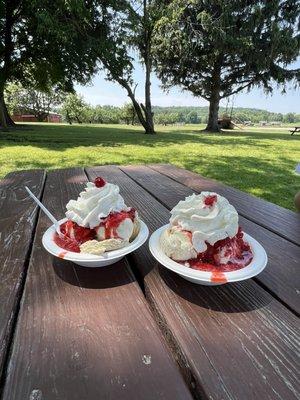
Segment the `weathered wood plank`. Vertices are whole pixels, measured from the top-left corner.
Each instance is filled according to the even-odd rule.
[[[236,208],[241,215],[270,230],[285,238],[295,244],[300,245],[300,213],[296,213],[264,200],[243,192],[239,190],[225,185],[219,182],[205,178],[193,172],[172,165],[160,164],[156,164],[149,167],[189,187],[195,191],[200,192],[204,190],[215,191],[226,197]]]
[[[44,399],[51,400],[70,399],[74,400],[127,399],[191,399],[191,396],[154,320],[143,295],[126,261],[122,261],[110,267],[92,269],[76,266],[72,263],[54,258],[45,252],[41,243],[42,234],[49,225],[47,218],[42,214],[39,219],[23,297],[3,396],[4,400]],[[49,172],[42,201],[58,219],[63,216],[66,202],[71,198],[76,197],[87,178],[81,169]]]
[[[2,374],[3,365],[10,341],[12,333],[12,326],[14,321],[23,287],[23,282],[26,272],[27,262],[36,222],[37,212],[37,207],[33,204],[24,188],[25,185],[29,186],[38,197],[41,195],[44,181],[44,172],[41,170],[33,170],[31,171],[26,171],[10,173],[6,178],[0,181],[0,282],[0,374]]]
[[[240,224],[245,231],[257,239],[265,248],[268,254],[269,261],[267,267],[256,279],[262,283],[287,305],[299,315],[300,313],[300,298],[299,294],[300,280],[299,268],[300,256],[300,247],[266,229],[247,219],[240,216]],[[154,196],[169,209],[173,208],[178,202],[194,192],[192,189],[179,183],[156,171],[144,166],[130,166],[121,168],[140,185]]]
[[[155,268],[156,263],[149,253],[148,249],[144,247],[132,254],[131,259],[144,277],[146,295],[151,304],[156,317],[172,348],[196,398],[207,399],[263,399],[269,400],[280,399],[285,400],[296,399],[299,395],[299,370],[297,353],[299,321],[292,313],[256,283],[252,280],[241,283],[212,288],[192,284],[162,268]],[[86,170],[91,178],[99,175],[118,184],[127,203],[136,207],[151,231],[166,223],[170,212],[141,187],[117,168],[100,167]]]

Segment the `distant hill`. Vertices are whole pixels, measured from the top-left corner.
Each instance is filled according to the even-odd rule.
[[[285,114],[283,113],[276,113],[261,109],[256,108],[252,108],[234,107],[231,111],[231,106],[227,109],[224,107],[220,107],[219,114],[221,116],[226,113],[230,115],[235,119],[242,122],[247,121],[257,122],[262,121],[268,121],[293,122],[300,121],[300,114],[290,113]],[[191,113],[196,113],[201,122],[206,122],[208,114],[208,106],[203,107],[189,106],[176,106],[168,107],[154,106],[153,109],[154,115],[165,114],[175,114],[179,115],[179,121],[181,116],[184,117]],[[186,118],[182,118],[183,121]]]

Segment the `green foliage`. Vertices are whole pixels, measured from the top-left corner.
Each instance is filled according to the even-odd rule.
[[[166,6],[162,17],[156,24],[154,40],[157,71],[165,86],[180,85],[194,94],[210,100],[213,88],[217,85],[221,98],[227,97],[243,89],[257,85],[261,85],[268,91],[272,91],[271,80],[284,84],[288,80],[299,79],[300,70],[288,70],[285,66],[298,58],[300,46],[300,37],[296,28],[299,21],[299,11],[300,5],[297,0],[279,0],[246,2],[242,0],[230,1],[213,0],[209,1],[189,0],[174,0],[165,2]]]
[[[198,116],[197,112],[195,111],[190,111],[187,115],[185,119],[185,122],[189,124],[197,124],[201,122],[201,120]]]
[[[57,0],[46,0],[42,1],[32,0],[25,0],[21,1],[10,1],[2,2],[3,6],[0,21],[1,34],[0,39],[0,91],[8,80],[20,82],[25,86],[33,85],[44,90],[58,83],[64,88],[71,89],[74,80],[85,83],[95,71],[95,62],[90,46],[86,46],[86,37],[82,34],[85,26],[92,20],[93,12],[83,0],[69,0],[65,1]],[[99,12],[103,3],[98,1]],[[103,21],[104,28],[107,22]],[[103,2],[108,5],[108,1]],[[105,45],[105,40],[101,46]]]
[[[300,114],[289,113],[287,114],[268,112],[270,111],[252,108],[248,108],[234,107],[232,111],[232,118],[238,122],[250,121],[253,123],[259,123],[260,121],[264,121],[268,122],[277,121],[285,123],[288,122],[300,122]],[[178,117],[177,123],[193,123],[190,119],[189,114],[196,115],[199,121],[198,123],[206,123],[208,115],[208,107],[182,106],[164,107],[154,106],[153,109],[156,120],[159,114],[164,113],[176,113]],[[224,107],[220,107],[220,115],[227,114],[231,112],[231,111]]]
[[[294,123],[296,121],[296,117],[295,113],[289,113],[285,115],[283,119],[284,122],[290,123]]]
[[[298,28],[300,3],[296,0],[245,1],[241,0],[230,1],[226,0],[166,0],[157,2],[165,4],[163,15],[156,24],[154,32],[153,45],[156,70],[166,89],[176,84],[198,96],[207,99],[210,103],[209,126],[217,130],[217,113],[220,99],[225,98],[244,89],[259,85],[270,93],[274,82],[284,86],[289,81],[300,82],[300,69],[289,69],[288,65],[298,58],[300,47],[300,37]]]
[[[91,115],[89,106],[84,102],[83,97],[76,94],[69,94],[65,99],[65,100],[61,108],[61,112],[64,118],[67,122],[71,124],[76,121],[77,123],[81,123],[88,120]]]
[[[179,119],[179,114],[174,112],[166,112],[164,113],[160,113],[155,116],[155,121],[157,124],[166,126],[171,124],[175,124]]]
[[[121,121],[129,125],[129,124],[134,125],[135,122],[137,117],[135,109],[132,104],[128,103],[126,104],[124,104],[120,111],[120,117]]]

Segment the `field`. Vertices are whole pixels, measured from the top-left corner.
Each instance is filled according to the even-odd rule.
[[[190,125],[186,126],[158,127],[158,134],[154,136],[145,136],[140,128],[122,125],[64,125],[30,124],[24,125],[24,129],[10,132],[0,132],[0,177],[4,177],[10,171],[35,168],[60,168],[109,164],[172,163],[215,179],[287,208],[293,209],[293,197],[300,188],[300,176],[295,173],[295,166],[300,160],[300,134],[291,137],[288,128],[268,127],[258,128],[248,127],[241,130],[228,131],[218,134],[200,132],[203,126]]]

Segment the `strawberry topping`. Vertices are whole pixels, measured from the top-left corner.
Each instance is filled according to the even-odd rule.
[[[217,202],[217,195],[209,195],[204,198],[204,203],[206,206],[210,206],[210,207],[214,205],[215,202]]]
[[[72,239],[65,237],[61,238],[57,233],[55,233],[53,238],[55,243],[60,247],[68,251],[76,252],[78,253],[80,252],[80,248],[78,243],[73,239]]]
[[[189,264],[190,268],[205,271],[210,271],[212,272],[217,271],[226,272],[240,269],[246,266],[251,262],[253,255],[249,244],[244,241],[243,237],[243,233],[240,226],[238,232],[233,238],[227,238],[219,241],[212,245],[206,242],[207,247],[206,251],[198,254],[197,258],[182,262],[182,264]]]
[[[94,238],[96,234],[94,229],[87,228],[79,226],[78,224],[72,221],[68,220],[60,226],[60,228],[61,232],[69,238],[70,238],[81,244],[89,240],[95,239]]]
[[[60,230],[64,237],[60,237],[57,233],[54,236],[54,242],[60,247],[66,250],[76,252],[80,252],[80,245],[86,241],[91,240],[95,238],[96,234],[95,230],[79,226],[79,225],[72,221],[69,220],[64,223],[60,225]]]
[[[132,208],[128,211],[112,212],[103,220],[99,226],[100,227],[104,227],[105,231],[105,239],[114,238],[118,238],[117,229],[120,224],[126,219],[128,218],[134,221],[135,215],[135,210],[136,209]]]

